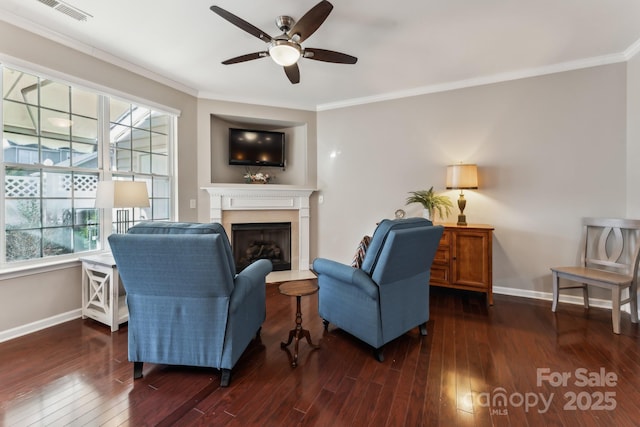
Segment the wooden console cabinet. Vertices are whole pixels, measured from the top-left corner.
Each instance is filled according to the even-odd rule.
[[[445,229],[432,265],[430,281],[431,285],[486,293],[488,303],[493,306],[492,279],[492,236],[494,228],[489,225],[470,224],[466,226],[459,226],[455,224],[435,224],[443,225]]]

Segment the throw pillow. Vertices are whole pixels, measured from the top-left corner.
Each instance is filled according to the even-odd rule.
[[[371,237],[365,235],[359,243],[351,264],[352,267],[360,269],[366,254],[366,252],[371,240]]]

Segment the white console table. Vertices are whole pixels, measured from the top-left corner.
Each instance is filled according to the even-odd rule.
[[[82,319],[88,317],[110,326],[112,332],[117,331],[120,324],[128,321],[128,311],[124,296],[124,292],[121,288],[118,271],[113,256],[109,253],[81,257],[82,267]]]

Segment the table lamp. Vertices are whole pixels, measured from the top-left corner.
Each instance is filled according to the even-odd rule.
[[[477,166],[474,164],[459,164],[447,166],[446,189],[460,189],[460,195],[458,201],[458,205],[460,212],[458,219],[457,225],[463,226],[467,226],[466,215],[464,215],[464,210],[466,206],[466,200],[463,193],[464,189],[478,189],[477,170]]]
[[[116,231],[119,235],[128,232],[130,221],[128,208],[143,207],[150,207],[146,182],[138,181],[100,181],[97,186],[95,208],[113,208],[118,209],[116,212],[116,222],[117,224]]]

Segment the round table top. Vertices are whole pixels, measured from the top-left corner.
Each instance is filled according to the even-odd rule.
[[[315,280],[297,280],[283,283],[279,285],[279,289],[280,293],[289,296],[304,296],[313,294],[318,291],[318,286]]]

